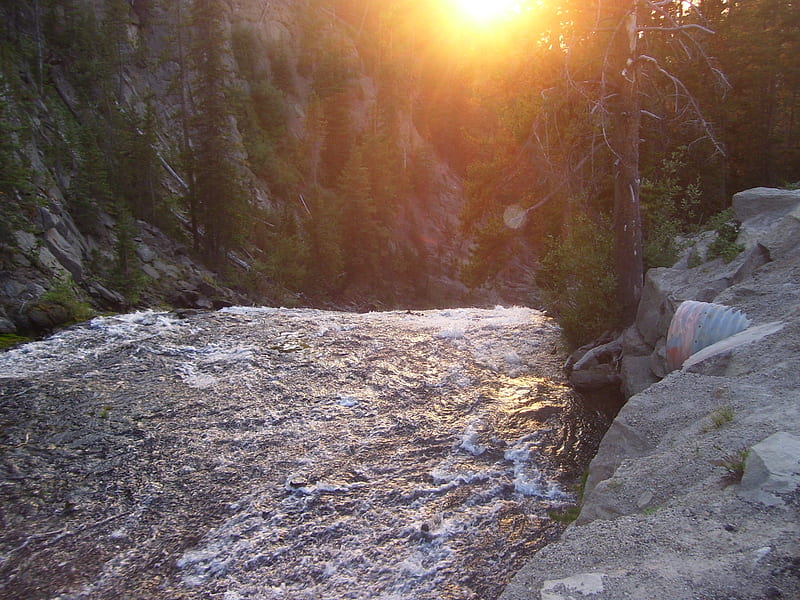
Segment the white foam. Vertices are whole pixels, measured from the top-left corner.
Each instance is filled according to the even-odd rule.
[[[284,488],[288,491],[306,496],[314,496],[329,493],[344,493],[353,490],[364,488],[369,485],[365,482],[354,482],[346,483],[322,480],[314,483],[309,482],[303,483],[303,474],[296,474],[290,476],[284,484]]]
[[[186,327],[186,323],[179,320],[173,315],[169,313],[146,310],[132,313],[94,318],[89,323],[89,327],[96,330],[100,330],[110,337],[143,339],[142,334],[146,337],[154,336],[166,332],[174,332],[182,330]]]
[[[201,361],[207,364],[221,362],[235,363],[240,362],[250,362],[253,358],[253,351],[252,347],[243,346],[223,347],[212,345],[198,351],[201,356]]]
[[[217,312],[228,314],[240,315],[259,314],[266,314],[278,312],[280,309],[274,307],[254,306],[232,306],[230,307],[223,307]]]
[[[479,437],[480,433],[476,427],[476,422],[471,422],[467,427],[463,434],[457,447],[475,456],[479,456],[485,452],[488,447],[479,443]]]
[[[202,585],[209,580],[224,574],[228,570],[230,559],[220,559],[220,556],[225,556],[225,551],[215,544],[206,548],[197,550],[187,550],[177,562],[177,567],[190,571],[184,574],[183,579],[184,583],[190,587],[197,587]]]
[[[513,463],[513,483],[515,491],[523,495],[551,499],[562,499],[570,496],[562,491],[556,482],[547,478],[531,461],[531,457],[537,454],[532,450],[536,443],[532,440],[533,436],[525,436],[509,449],[504,452],[504,458]]]
[[[504,458],[507,460],[515,463],[528,461],[530,457],[530,447],[523,445],[517,445],[504,452]]]
[[[342,394],[344,395],[340,395],[339,400],[337,403],[341,406],[351,408],[359,404],[359,399],[353,396]]]
[[[426,577],[435,573],[437,565],[430,567],[425,567],[423,563],[425,557],[419,553],[414,553],[401,562],[398,566],[398,570],[403,576],[408,577],[419,578]]]
[[[193,363],[182,363],[175,369],[181,379],[189,386],[198,389],[206,389],[214,385],[219,381],[216,377],[198,371]]]
[[[515,491],[525,496],[546,497],[546,486],[543,486],[541,474],[536,470],[532,473],[527,472],[522,468],[515,468],[515,476],[513,482]]]
[[[128,344],[152,338],[164,334],[184,334],[188,326],[168,313],[147,310],[126,314],[94,318],[85,325],[59,332],[46,339],[28,343],[0,354],[0,376],[13,377],[26,377],[58,370],[83,361],[86,356],[95,356],[121,342]]]
[[[464,338],[467,328],[467,327],[459,323],[449,324],[438,332],[435,336],[441,339],[445,339],[456,340]]]
[[[428,488],[424,491],[444,491],[458,485],[474,483],[487,480],[494,474],[493,472],[475,468],[470,468],[466,465],[456,465],[451,459],[447,459],[435,467],[430,471],[430,475],[435,485],[440,486],[439,488]]]

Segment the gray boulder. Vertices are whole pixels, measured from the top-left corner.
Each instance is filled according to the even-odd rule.
[[[786,500],[796,497],[800,486],[800,437],[782,431],[773,434],[750,449],[746,458],[745,468],[740,487],[740,493],[743,497],[755,500],[765,505],[786,507]]]
[[[28,310],[27,315],[30,324],[34,329],[42,331],[49,331],[69,321],[70,315],[68,308],[60,304],[54,303],[40,303],[35,305]]]
[[[51,228],[44,233],[44,240],[47,247],[60,264],[64,268],[70,273],[76,282],[82,281],[84,277],[84,270],[80,245],[68,240],[55,228]]]
[[[152,263],[157,257],[157,253],[146,244],[140,240],[137,240],[136,253],[139,259],[144,263]]]
[[[664,358],[664,348],[667,330],[676,309],[685,300],[712,302],[740,307],[751,317],[764,312],[757,307],[750,308],[751,302],[741,302],[743,296],[754,298],[764,295],[764,288],[772,283],[755,276],[769,272],[767,266],[772,260],[785,258],[800,246],[800,191],[773,190],[766,188],[757,188],[734,195],[734,209],[742,224],[740,240],[746,249],[729,263],[716,259],[689,269],[687,257],[691,252],[690,247],[674,267],[652,269],[647,272],[642,296],[634,325],[626,332],[620,373],[623,392],[627,397],[642,390],[647,381],[661,379],[668,371]],[[649,371],[643,374],[632,365],[645,366],[645,361],[632,358],[650,355]],[[699,235],[699,243],[707,245],[708,239]],[[784,263],[777,269],[784,271],[789,267]]]
[[[16,333],[17,329],[16,325],[9,319],[3,316],[0,316],[0,334],[11,334]]]
[[[741,224],[738,242],[749,248],[759,242],[772,253],[779,256],[791,251],[800,244],[800,190],[784,190],[765,188],[756,188],[735,194],[733,198],[734,211]]]
[[[89,294],[99,299],[105,304],[119,310],[126,308],[128,303],[122,295],[112,290],[110,290],[96,281],[89,281],[87,284],[87,290]]]
[[[732,206],[738,220],[744,223],[763,223],[769,229],[784,216],[792,212],[800,203],[800,190],[789,190],[763,187],[759,187],[739,192],[733,195]]]
[[[800,195],[756,192],[738,197],[736,205],[748,234],[761,231],[732,264],[714,261],[693,269],[678,267],[651,271],[635,325],[623,334],[620,372],[623,388],[631,396],[609,428],[591,465],[578,522],[567,529],[560,540],[539,551],[506,588],[500,600],[544,600],[644,598],[691,600],[698,598],[800,598],[797,558],[800,552],[800,372],[797,368],[800,326]],[[663,359],[663,342],[672,312],[681,300],[706,300],[738,308],[754,322],[742,332],[711,345],[689,357],[682,367],[648,386]],[[759,204],[769,218],[760,219]]]

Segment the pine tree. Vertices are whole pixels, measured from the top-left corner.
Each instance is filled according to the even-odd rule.
[[[114,179],[117,195],[125,199],[134,216],[150,222],[155,222],[156,212],[160,199],[160,170],[156,147],[156,126],[154,110],[148,101],[144,116],[140,117],[131,111],[124,112],[121,116],[121,133],[117,146],[116,172],[119,174]]]
[[[191,50],[191,64],[194,70],[193,91],[196,112],[191,122],[192,138],[192,168],[194,175],[193,196],[196,202],[199,224],[202,228],[201,249],[209,259],[219,263],[224,259],[226,252],[236,244],[242,234],[242,225],[248,205],[241,174],[241,151],[234,141],[227,91],[230,75],[224,59],[223,50],[228,44],[225,26],[226,16],[222,0],[195,0],[192,13],[193,35]]]
[[[353,282],[361,283],[371,280],[375,283],[380,283],[388,274],[381,269],[388,254],[388,232],[381,221],[370,179],[370,170],[365,166],[361,148],[355,147],[343,169],[337,186],[342,215],[343,253],[345,261],[345,270],[349,280]]]

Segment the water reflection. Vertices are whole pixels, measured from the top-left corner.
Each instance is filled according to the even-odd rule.
[[[88,556],[83,572],[119,564],[159,563],[176,569],[169,597],[328,599],[488,599],[496,597],[521,563],[560,529],[547,512],[574,501],[568,484],[589,457],[599,422],[560,379],[557,328],[539,312],[528,309],[475,309],[358,315],[320,311],[238,308],[181,319],[159,312],[101,319],[0,358],[0,374],[24,384],[59,411],[70,389],[110,408],[115,422],[126,423],[113,443],[136,451],[107,450],[116,459],[113,482],[95,476],[97,506],[87,501],[82,510],[142,515],[72,542],[74,556]],[[145,593],[138,571],[124,571],[125,577],[106,574],[85,585],[97,597],[136,592],[140,597],[165,597],[162,592]],[[80,418],[41,423],[41,436],[83,426]],[[27,562],[32,582],[45,569],[48,553],[40,553]],[[26,527],[48,531],[61,525],[28,518]],[[112,496],[101,492],[115,487],[126,491]],[[37,435],[35,418],[26,425]],[[134,423],[137,440],[128,439]],[[82,453],[70,459],[80,465]]]

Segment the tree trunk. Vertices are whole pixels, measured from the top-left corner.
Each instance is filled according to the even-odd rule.
[[[637,61],[636,45],[638,37],[635,1],[626,0],[621,3],[621,26],[615,31],[614,50],[611,59],[611,67],[615,85],[611,116],[613,127],[612,143],[615,156],[614,171],[614,198],[615,262],[617,277],[617,294],[622,324],[626,325],[633,322],[643,286],[643,249],[640,204],[639,151],[641,112],[639,90],[639,76],[640,68]]]

